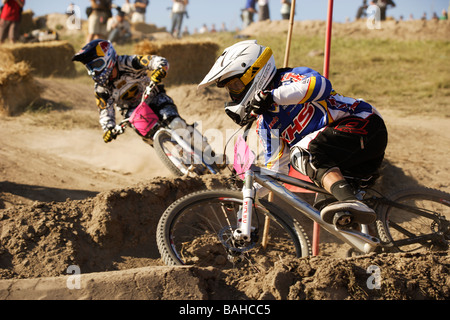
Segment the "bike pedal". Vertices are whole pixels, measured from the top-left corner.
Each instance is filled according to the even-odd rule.
[[[333,224],[337,227],[347,227],[352,225],[353,221],[353,217],[350,213],[346,212],[338,212],[334,214],[333,219]]]

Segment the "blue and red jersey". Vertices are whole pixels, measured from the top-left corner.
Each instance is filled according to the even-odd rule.
[[[290,149],[307,135],[323,128],[329,124],[344,117],[353,116],[366,118],[374,113],[378,113],[374,107],[364,101],[346,97],[340,95],[333,90],[331,82],[316,71],[306,67],[278,69],[274,79],[272,93],[274,101],[270,110],[257,118],[257,131],[265,150],[265,165],[270,168],[270,162],[280,157],[284,150],[280,150],[280,146],[286,144]],[[274,138],[281,140],[274,144]]]

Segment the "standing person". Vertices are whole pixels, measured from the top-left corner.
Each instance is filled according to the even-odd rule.
[[[145,23],[145,16],[147,7],[149,4],[149,0],[135,0],[134,9],[134,11],[132,15],[132,19],[131,22],[134,23]]]
[[[94,91],[99,112],[99,121],[103,131],[103,139],[106,144],[117,137],[117,132],[123,132],[120,126],[116,124],[116,108],[124,118],[128,118],[140,103],[144,92],[151,79],[158,87],[158,93],[147,103],[163,122],[168,124],[171,129],[185,129],[187,126],[184,120],[180,118],[174,101],[166,94],[164,87],[160,82],[166,75],[169,68],[169,63],[165,58],[154,55],[118,55],[113,46],[109,41],[98,39],[86,44],[71,60],[78,61],[84,64],[95,83]],[[151,71],[151,77],[148,76],[147,71]]]
[[[270,19],[269,4],[269,0],[258,0],[258,9],[259,21],[271,20]]]
[[[358,8],[356,15],[356,20],[358,20],[362,18],[367,16],[367,15],[366,11],[368,7],[367,0],[363,0],[363,1],[362,5]]]
[[[288,20],[290,19],[291,5],[291,1],[289,0],[281,0],[281,7],[280,12],[283,20]]]
[[[387,131],[381,115],[373,106],[362,100],[358,100],[340,95],[334,90],[330,81],[312,69],[303,67],[277,69],[271,49],[260,45],[254,40],[240,42],[226,49],[199,85],[199,89],[214,83],[227,89],[232,101],[225,104],[225,111],[238,125],[246,125],[248,117],[257,117],[257,132],[264,148],[265,165],[269,169],[287,174],[291,165],[314,182],[328,191],[334,198],[324,199],[316,198],[315,206],[320,210],[322,219],[328,223],[334,223],[335,213],[342,212],[351,215],[354,222],[369,224],[375,221],[376,215],[373,210],[357,199],[355,191],[344,176],[367,178],[376,174],[382,162],[387,144]],[[325,206],[330,201],[334,202]]]
[[[7,37],[11,41],[9,42],[14,43],[18,41],[19,35],[19,29],[21,18],[21,16],[25,2],[25,0],[2,0],[3,6],[0,17],[0,43],[4,43]]]
[[[95,39],[106,38],[108,33],[107,30],[107,21],[112,15],[111,8],[112,10],[112,0],[90,0],[91,4],[92,12],[88,18],[88,32],[87,43]]]
[[[250,25],[254,20],[254,15],[256,12],[256,0],[246,0],[246,5],[244,9],[242,9],[242,13],[241,15],[243,22],[243,29],[244,29]]]
[[[131,18],[134,11],[135,10],[134,5],[129,2],[129,0],[124,0],[126,1],[122,4],[121,9],[125,14],[127,18]]]
[[[381,21],[385,21],[386,19],[386,14],[388,6],[394,7],[396,6],[394,2],[391,0],[375,0],[377,1],[372,1],[379,7],[380,11],[380,19]]]
[[[180,37],[181,33],[182,22],[183,20],[184,15],[187,15],[187,11],[186,8],[188,4],[188,0],[171,0],[173,1],[172,12],[172,23],[171,34],[175,37]]]

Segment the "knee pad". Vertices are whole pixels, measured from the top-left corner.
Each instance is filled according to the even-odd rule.
[[[290,162],[294,169],[307,176],[318,186],[322,186],[321,182],[323,175],[330,169],[324,168],[316,167],[313,161],[313,155],[307,150],[298,146],[294,146],[290,152]]]
[[[294,146],[290,151],[290,162],[294,169],[307,176],[313,180],[315,180],[316,174],[316,170],[312,165],[310,160],[312,159],[310,152],[307,150],[297,146]]]

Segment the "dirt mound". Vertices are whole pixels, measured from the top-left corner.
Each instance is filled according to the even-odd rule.
[[[155,229],[162,212],[176,199],[191,191],[211,187],[223,186],[226,182],[225,177],[214,176],[201,179],[197,178],[156,179],[147,185],[143,185],[100,193],[94,197],[83,200],[60,202],[36,202],[29,206],[20,206],[1,211],[1,228],[0,241],[1,245],[0,260],[0,274],[2,278],[27,278],[57,276],[63,274],[69,265],[78,265],[83,273],[122,269],[122,263],[127,269],[134,261],[127,261],[127,257],[139,257],[140,266],[150,264],[157,265],[159,256],[155,243]]]
[[[36,202],[29,206],[20,206],[2,211],[0,216],[1,228],[0,277],[5,280],[0,281],[0,297],[11,299],[221,299],[440,299],[450,299],[450,258],[447,252],[439,253],[372,255],[346,259],[327,256],[280,262],[266,272],[238,277],[209,268],[174,268],[164,267],[160,260],[154,237],[156,225],[160,216],[167,206],[176,199],[195,190],[227,186],[227,178],[223,176],[207,176],[200,178],[155,179],[149,183],[100,193],[94,197],[83,200],[60,202]],[[68,266],[77,265],[83,275],[81,290],[68,290],[67,283]],[[371,278],[370,268],[379,270],[379,279]],[[139,284],[129,290],[123,290],[130,286],[130,279]],[[382,281],[383,285],[376,289],[377,281]],[[104,272],[121,269],[123,272]]]

